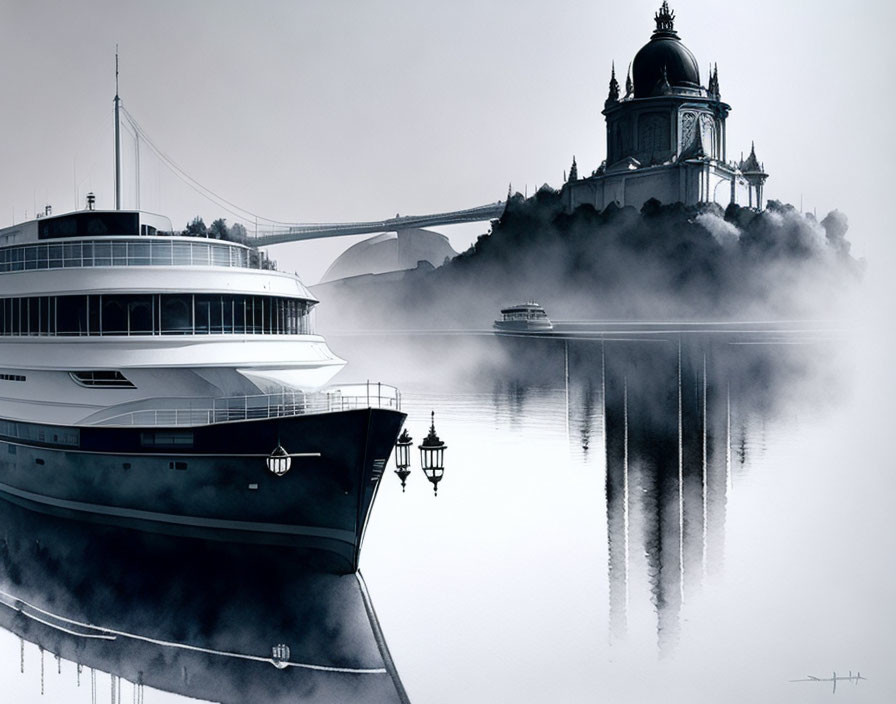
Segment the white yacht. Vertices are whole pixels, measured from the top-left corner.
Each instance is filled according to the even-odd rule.
[[[0,230],[0,496],[42,511],[95,517],[134,527],[229,539],[283,543],[335,553],[349,572],[357,566],[362,534],[379,479],[404,419],[397,390],[379,384],[321,389],[344,364],[311,329],[311,310],[317,301],[294,275],[275,271],[262,252],[242,244],[177,235],[165,217],[138,211],[87,210],[28,221]]]
[[[195,418],[220,406],[227,397],[243,398],[285,390],[298,393],[319,390],[344,364],[311,329],[310,314],[316,300],[295,276],[274,271],[262,252],[236,243],[175,235],[168,219],[144,212],[88,210],[29,221],[0,231],[0,418],[65,425],[131,425],[173,411]],[[202,399],[218,402],[203,408]]]
[[[0,497],[39,511],[179,535],[290,545],[320,556],[322,564],[344,573],[357,569],[363,533],[383,470],[405,418],[397,389],[377,383],[323,388],[344,364],[312,330],[312,309],[317,302],[296,276],[277,271],[259,249],[235,242],[180,235],[165,216],[120,208],[119,99],[116,94],[116,210],[94,210],[92,197],[84,211],[45,216],[0,230]]]

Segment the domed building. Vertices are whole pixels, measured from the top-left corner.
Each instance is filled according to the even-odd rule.
[[[458,254],[451,246],[447,237],[439,233],[423,229],[411,228],[395,232],[381,234],[352,245],[335,260],[323,275],[320,284],[368,274],[379,274],[414,269],[423,261],[435,267],[441,266],[447,259],[453,259]]]
[[[705,86],[701,82],[698,60],[682,42],[674,28],[675,16],[665,1],[655,16],[656,28],[649,41],[636,53],[622,97],[613,67],[604,111],[607,133],[607,159],[590,177],[579,179],[575,160],[562,193],[569,211],[586,202],[601,210],[612,203],[639,208],[652,197],[662,202],[737,204],[758,209],[763,207],[763,186],[768,176],[752,149],[749,157],[739,162],[728,161],[726,143],[726,121],[731,107],[721,100],[717,68],[712,70]]]

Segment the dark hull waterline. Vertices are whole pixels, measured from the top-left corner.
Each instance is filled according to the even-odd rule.
[[[312,551],[324,567],[341,574],[357,569],[363,534],[381,476],[405,416],[393,410],[365,409],[330,413],[243,421],[190,428],[89,427],[65,429],[5,421],[0,439],[0,497],[33,510],[60,516],[167,534],[242,543],[279,545]],[[278,444],[292,455],[290,470],[280,477],[269,471],[266,459]]]

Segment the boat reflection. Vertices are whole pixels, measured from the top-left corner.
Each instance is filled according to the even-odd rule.
[[[408,702],[360,573],[340,575],[321,570],[304,555],[285,548],[212,543],[148,534],[35,514],[0,500],[0,627],[18,635],[24,642],[36,644],[42,652],[76,663],[79,683],[87,670],[111,673],[113,697],[118,679],[133,683],[135,701],[146,686],[190,697],[221,702]],[[91,686],[96,687],[95,672],[91,672]]]

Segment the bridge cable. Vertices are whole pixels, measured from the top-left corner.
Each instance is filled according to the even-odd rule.
[[[154,143],[145,130],[127,110],[123,105],[121,110],[134,130],[144,141],[177,178],[219,207],[241,220],[249,224],[254,224],[256,220],[275,225],[279,225],[288,227],[296,224],[276,220],[262,216],[231,202],[202,184],[188,173],[174,161]]]

